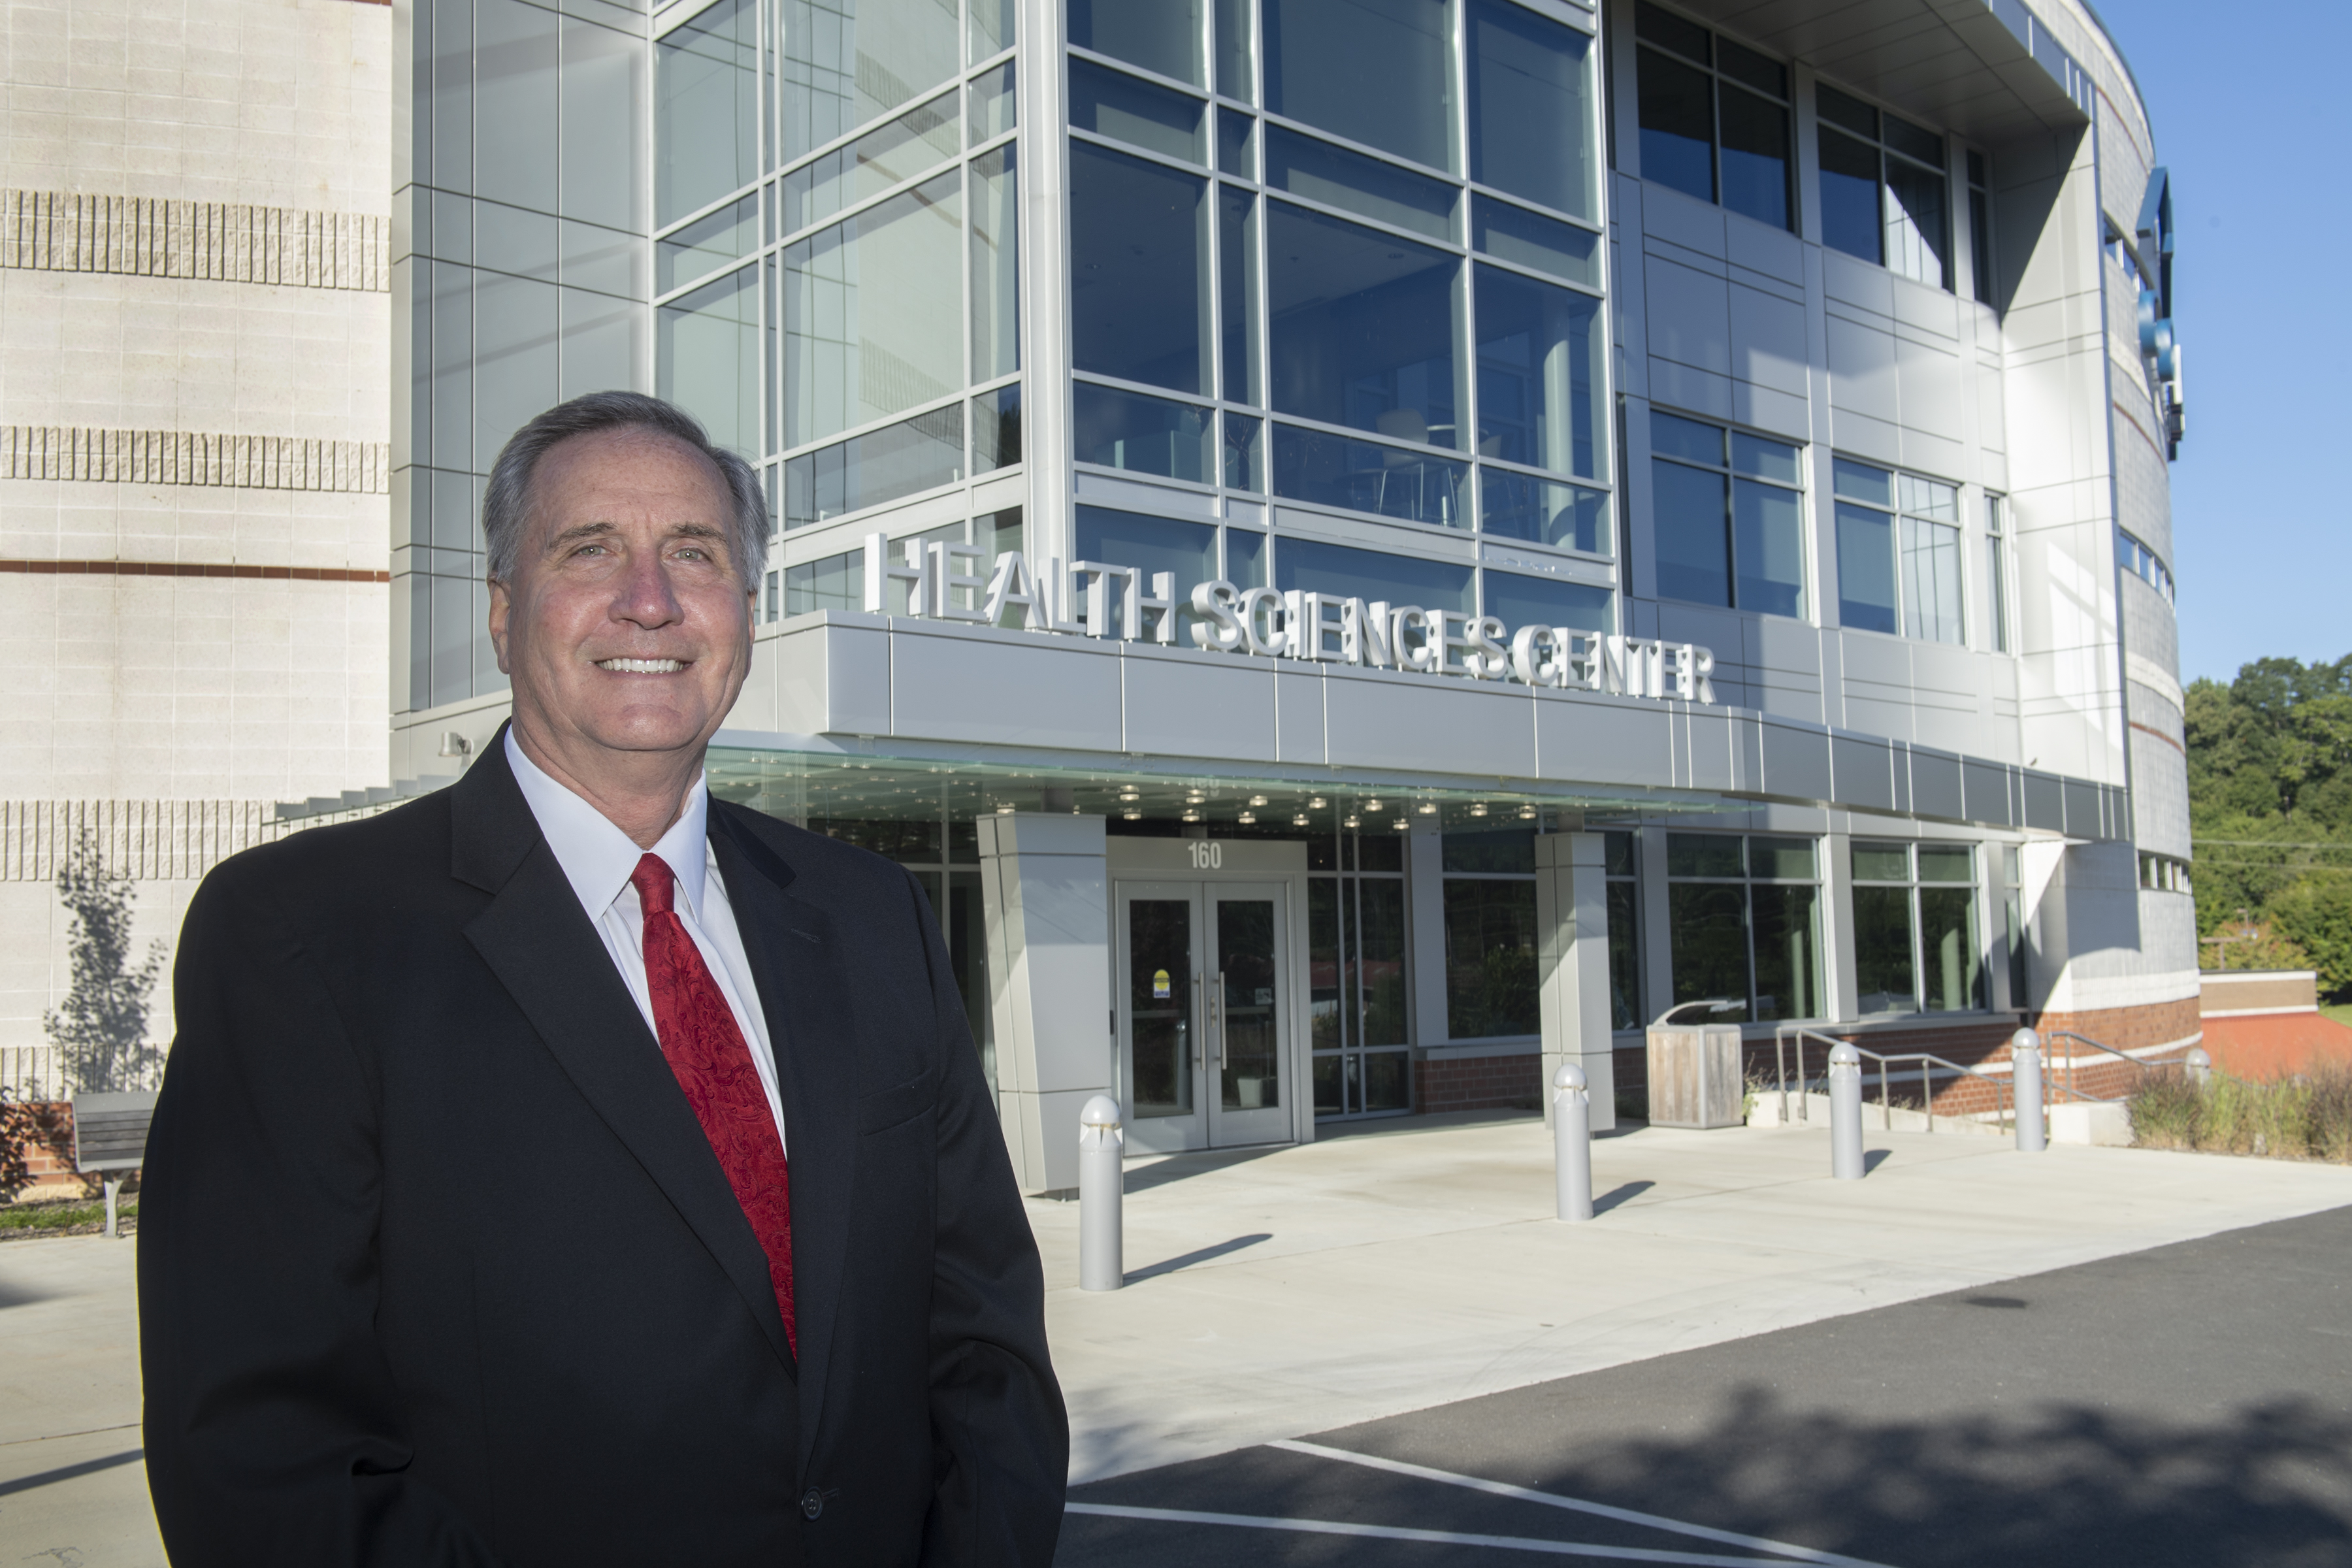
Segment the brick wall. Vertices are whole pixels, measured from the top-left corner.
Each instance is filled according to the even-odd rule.
[[[24,1143],[23,1150],[31,1184],[16,1194],[18,1199],[37,1199],[81,1195],[88,1188],[84,1179],[76,1173],[71,1159],[72,1142],[72,1115],[69,1102],[35,1102],[30,1108],[43,1117],[47,1135]]]
[[[1487,1109],[1533,1109],[1541,1107],[1541,1056],[1529,1051],[1523,1054],[1458,1058],[1426,1058],[1414,1062],[1414,1109],[1423,1113]]]

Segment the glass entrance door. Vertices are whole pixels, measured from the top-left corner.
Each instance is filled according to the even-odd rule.
[[[1118,1026],[1130,1149],[1159,1152],[1282,1141],[1291,1138],[1286,889],[1281,884],[1120,881],[1117,886]]]

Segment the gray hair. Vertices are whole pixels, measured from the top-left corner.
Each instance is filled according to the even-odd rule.
[[[580,395],[540,414],[510,437],[494,463],[485,493],[482,518],[489,578],[511,583],[530,512],[530,485],[538,463],[551,447],[571,437],[614,429],[645,428],[667,435],[698,452],[717,468],[730,492],[732,514],[727,534],[730,556],[740,580],[750,589],[765,560],[770,531],[768,507],[757,473],[743,458],[713,443],[698,419],[667,401],[631,391],[604,391]]]

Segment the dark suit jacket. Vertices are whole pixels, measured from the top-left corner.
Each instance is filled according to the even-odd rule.
[[[688,1564],[1047,1563],[1056,1541],[1066,1467],[1067,1423],[1046,1352],[1041,1269],[933,915],[908,873],[867,853],[714,799],[709,831],[777,1055],[788,1131],[800,1359],[790,1352],[761,1249],[666,1062],[494,745],[457,785],[367,821],[308,830],[222,863],[194,897],[174,970],[178,1028],[148,1146],[139,1253],[146,1461],[162,1533],[176,1564]]]

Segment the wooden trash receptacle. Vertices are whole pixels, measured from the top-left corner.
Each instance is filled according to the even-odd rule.
[[[1647,1030],[1647,1060],[1650,1124],[1662,1127],[1711,1129],[1743,1125],[1745,1091],[1740,1028],[1729,1024],[1657,1025]]]

